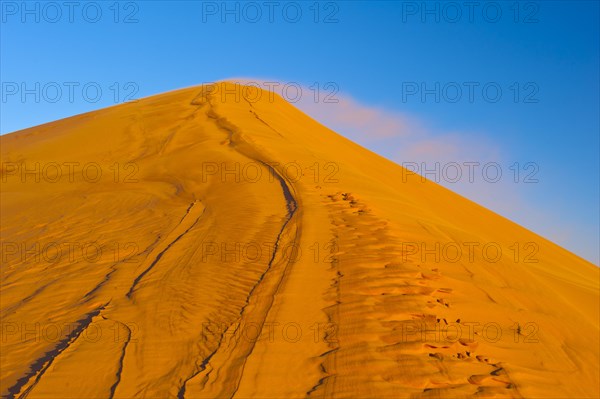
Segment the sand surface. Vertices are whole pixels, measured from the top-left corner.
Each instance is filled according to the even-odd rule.
[[[0,393],[7,398],[321,398],[449,398],[453,397],[582,398],[599,397],[599,270],[594,265],[510,221],[442,187],[421,178],[351,142],[313,120],[276,95],[227,83],[174,91],[1,136],[1,338]]]

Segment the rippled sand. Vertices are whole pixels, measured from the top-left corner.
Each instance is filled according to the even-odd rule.
[[[1,395],[11,398],[284,398],[317,397],[353,398],[454,397],[578,398],[599,396],[599,270],[595,266],[514,223],[438,185],[421,178],[347,140],[308,117],[279,97],[229,82],[175,91],[46,124],[0,137],[2,169],[1,212]]]

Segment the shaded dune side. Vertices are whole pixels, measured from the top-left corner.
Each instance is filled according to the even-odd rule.
[[[9,388],[8,397],[59,396],[69,391],[92,397],[106,391],[106,397],[161,396],[175,395],[183,389],[183,381],[208,359],[208,353],[213,352],[211,337],[202,338],[202,323],[228,325],[238,318],[247,298],[274,260],[275,255],[265,253],[262,260],[251,265],[215,260],[203,261],[201,244],[205,242],[268,241],[281,234],[281,223],[286,226],[297,206],[289,192],[284,192],[282,184],[259,187],[266,193],[256,196],[248,189],[258,186],[232,184],[227,187],[218,182],[209,182],[228,194],[235,192],[249,204],[235,212],[236,196],[225,202],[220,195],[194,200],[184,206],[183,211],[174,217],[175,226],[157,234],[156,241],[136,256],[142,259],[133,266],[124,262],[106,266],[105,273],[93,273],[83,265],[79,270],[80,299],[69,305],[63,299],[54,302],[38,290],[31,295],[29,314],[19,303],[16,291],[15,306],[21,306],[20,312],[10,312],[3,320],[48,320],[46,315],[36,315],[36,305],[41,302],[49,303],[45,310],[51,312],[54,306],[78,307],[105,297],[111,298],[109,304],[93,321],[98,329],[107,320],[114,320],[124,330],[105,342],[70,341],[69,347],[59,347],[66,355],[52,359],[53,369],[41,377],[36,365],[42,360],[34,360],[31,373]],[[180,174],[172,184],[176,197],[203,196],[202,189],[185,191],[186,176]],[[144,148],[141,155],[127,154],[142,165],[146,160],[153,162],[153,150]],[[194,113],[182,118],[187,122],[198,122],[195,118],[201,115],[203,125],[211,120],[194,108]],[[11,276],[23,286],[27,285],[18,272],[23,265],[12,265]],[[174,140],[162,143],[157,153],[164,157],[169,155],[169,146],[175,147]],[[177,130],[179,134],[203,134],[189,124]],[[136,122],[150,125],[153,117],[142,115],[153,111],[144,109]],[[7,353],[12,348],[20,349],[27,345],[17,341],[6,345]],[[135,344],[129,343],[129,326],[135,326]],[[131,233],[115,222],[114,229],[119,235]],[[89,379],[96,375],[113,376],[112,380],[104,378],[96,383]],[[28,365],[16,357],[14,363],[4,363],[15,371],[15,364]],[[41,341],[33,344],[43,349],[54,344]],[[56,273],[58,266],[53,265],[54,279],[69,278]],[[222,141],[223,132],[219,127],[214,139]],[[103,355],[97,356],[98,345],[106,345]],[[145,126],[139,132],[148,136],[151,131]],[[237,226],[232,229],[221,227],[220,223]],[[172,357],[174,351],[183,355],[182,359]],[[217,159],[227,159],[227,155],[219,154]],[[73,375],[80,375],[82,379],[73,381]],[[204,287],[206,292],[198,292],[198,286]],[[65,300],[78,296],[76,291]],[[3,290],[3,311],[6,302]],[[34,264],[28,271],[36,272]],[[112,225],[104,225],[110,231]],[[77,372],[77,368],[88,372]],[[242,158],[230,160],[239,162]]]

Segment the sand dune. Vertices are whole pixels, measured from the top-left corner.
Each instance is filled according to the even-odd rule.
[[[599,396],[599,269],[581,258],[439,185],[406,175],[407,171],[347,140],[308,117],[279,97],[228,82],[175,91],[69,118],[0,137],[2,170],[1,211],[1,395],[8,398],[289,398],[304,397],[367,398],[440,397],[583,398]]]

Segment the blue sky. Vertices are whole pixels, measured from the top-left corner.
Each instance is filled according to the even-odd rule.
[[[338,132],[399,163],[412,162],[422,165],[474,162],[499,164],[505,178],[496,184],[481,178],[453,183],[442,177],[440,182],[598,264],[599,218],[599,5],[598,1],[484,2],[393,2],[239,2],[161,1],[113,2],[40,2],[2,1],[1,48],[2,109],[0,131],[6,133],[139,97],[231,77],[282,82],[280,87],[302,85],[302,96],[297,105]],[[516,183],[513,178],[515,161],[521,171]],[[524,183],[525,176],[532,172],[534,182]],[[315,99],[315,87],[321,88]]]

